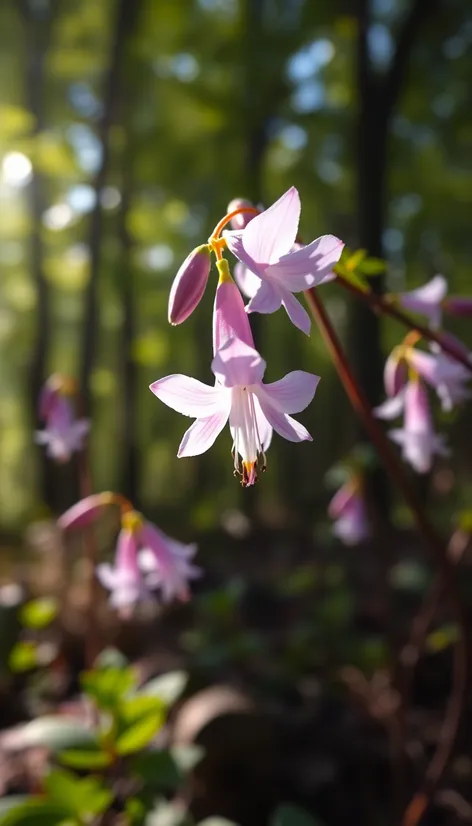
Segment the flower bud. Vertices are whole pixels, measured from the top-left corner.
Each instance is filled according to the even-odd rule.
[[[185,321],[198,305],[204,293],[211,267],[211,251],[209,246],[205,244],[196,248],[190,253],[182,264],[173,282],[169,295],[168,318],[170,324],[177,325]]]
[[[248,223],[256,216],[256,213],[246,212],[242,212],[231,219],[230,224],[233,230],[243,230]],[[238,209],[245,207],[252,207],[253,205],[249,200],[241,198],[236,198],[230,202],[227,208],[227,212],[228,214]]]
[[[464,296],[449,297],[443,301],[443,306],[446,311],[447,312],[453,315],[467,317],[472,315],[472,298]]]
[[[79,529],[86,527],[95,522],[100,515],[104,507],[114,504],[118,504],[116,495],[110,492],[106,492],[98,494],[93,494],[79,501],[65,512],[57,521],[59,528],[65,531]]]
[[[391,398],[396,396],[402,390],[406,383],[408,378],[408,367],[402,353],[402,348],[395,347],[386,362],[384,372],[384,385],[387,396]]]

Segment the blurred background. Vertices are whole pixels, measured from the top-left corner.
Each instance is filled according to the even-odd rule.
[[[314,436],[313,444],[293,445],[274,438],[267,472],[256,488],[241,490],[232,474],[229,433],[223,433],[210,453],[196,459],[176,460],[177,446],[188,422],[152,397],[147,385],[164,375],[178,371],[210,382],[213,275],[201,306],[181,328],[167,325],[167,298],[174,274],[189,251],[206,240],[231,199],[239,196],[267,206],[294,184],[302,197],[301,234],[307,242],[326,232],[340,236],[348,246],[387,260],[387,272],[372,279],[376,289],[399,291],[419,285],[439,271],[447,277],[451,294],[470,292],[472,189],[472,10],[467,0],[339,0],[329,3],[292,0],[0,0],[0,523],[3,573],[7,580],[23,539],[51,548],[37,524],[70,506],[78,496],[75,464],[54,467],[33,443],[39,389],[52,371],[76,376],[81,386],[85,413],[92,418],[90,450],[94,490],[118,489],[170,534],[187,541],[198,538],[207,575],[190,614],[169,623],[170,646],[195,667],[197,688],[232,674],[237,683],[254,686],[267,707],[317,705],[312,730],[304,717],[286,719],[285,743],[298,768],[277,765],[295,799],[330,809],[344,771],[350,779],[360,755],[342,750],[361,726],[362,763],[351,789],[363,818],[383,804],[370,798],[369,775],[390,749],[344,699],[329,680],[348,664],[371,676],[388,661],[386,622],[400,640],[431,577],[402,504],[390,493],[394,529],[367,547],[343,551],[332,535],[325,508],[339,479],[328,473],[363,437],[315,328],[310,339],[292,328],[284,312],[252,318],[257,346],[268,363],[266,378],[271,382],[293,369],[306,369],[323,377],[314,402],[300,418]],[[319,290],[372,404],[381,401],[383,359],[405,332],[393,322],[376,319],[333,283]],[[417,484],[445,532],[471,498],[470,410],[438,416],[455,449],[452,463],[439,463],[431,477]],[[449,686],[449,647],[455,632],[446,624],[433,640],[418,690],[424,712],[441,709]],[[121,641],[133,653],[142,653],[157,634],[152,623],[138,644],[129,629]],[[462,320],[449,327],[472,347],[471,322]],[[47,587],[61,589],[59,566],[51,576]],[[342,822],[346,812],[338,799],[332,822]],[[29,581],[38,570],[24,565],[20,576]],[[394,594],[388,619],[384,588]],[[309,752],[321,737],[321,755]],[[431,721],[427,716],[415,721],[419,729]],[[381,801],[385,775],[378,776]]]
[[[315,435],[313,445],[294,447],[275,438],[264,483],[255,490],[239,492],[230,472],[229,434],[220,438],[209,456],[177,462],[174,454],[187,422],[151,397],[148,384],[174,370],[209,380],[212,287],[194,316],[180,329],[169,328],[166,317],[169,286],[184,256],[207,237],[233,197],[243,196],[268,205],[293,183],[302,198],[301,233],[307,241],[328,231],[389,261],[386,289],[408,289],[440,271],[448,278],[451,292],[468,291],[472,186],[470,92],[472,14],[466,1],[377,0],[323,4],[291,0],[138,0],[134,3],[85,0],[3,0],[0,6],[1,57],[0,106],[0,388],[0,525],[13,534],[44,506],[57,511],[69,505],[74,495],[64,473],[47,468],[32,440],[39,386],[53,370],[79,377],[93,422],[92,447],[94,488],[118,488],[149,510],[162,511],[189,529],[214,527],[226,510],[236,507],[276,520],[323,511],[325,470],[352,446],[357,426],[315,329],[310,340],[293,330],[283,313],[255,319],[257,344],[267,361],[269,381],[298,366],[323,376],[316,399],[302,419]],[[398,327],[378,326],[336,287],[322,289],[339,334],[350,337],[349,353],[373,401],[381,399],[379,374],[382,358],[403,332]],[[467,335],[467,321],[455,331]]]

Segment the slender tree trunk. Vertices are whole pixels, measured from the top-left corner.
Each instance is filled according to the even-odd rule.
[[[377,75],[369,59],[367,38],[371,20],[369,0],[358,0],[357,10],[358,30],[356,71],[358,109],[356,130],[357,202],[356,207],[358,244],[372,256],[384,257],[383,234],[385,228],[388,193],[388,154],[390,125],[404,84],[410,54],[422,27],[437,5],[437,0],[413,0],[405,17],[397,39],[395,52],[390,67],[384,75]],[[383,355],[380,336],[381,332],[380,319],[359,301],[352,308],[350,337],[352,342],[353,364],[356,376],[372,406],[379,403],[383,394]],[[384,517],[388,515],[388,494],[386,478],[382,472],[374,473],[372,490],[377,512]],[[384,285],[382,275],[369,279],[372,289],[381,294]],[[360,438],[369,442],[363,431]]]
[[[131,201],[133,188],[131,140],[128,129],[127,140],[128,144],[123,161],[123,174],[118,231],[120,247],[119,280],[123,311],[122,350],[123,386],[122,411],[123,415],[122,424],[123,443],[122,448],[122,473],[120,491],[138,507],[139,469],[139,451],[137,440],[136,402],[138,395],[138,386],[137,367],[133,355],[133,344],[136,326],[135,313],[135,293],[131,262],[132,240],[127,226],[127,222]]]
[[[101,194],[106,183],[110,164],[110,131],[115,119],[117,106],[120,97],[123,56],[125,43],[135,9],[135,4],[129,0],[116,0],[109,68],[105,78],[102,98],[103,108],[98,130],[101,147],[101,161],[94,180],[95,204],[90,221],[88,242],[90,253],[90,275],[85,297],[84,320],[82,329],[80,381],[84,412],[89,417],[91,412],[91,400],[90,379],[97,351],[99,314],[98,293],[103,234],[103,214],[101,202]]]
[[[30,361],[29,388],[29,397],[32,421],[37,429],[42,425],[38,417],[38,397],[46,377],[47,359],[50,347],[51,331],[51,312],[48,286],[44,272],[44,253],[41,229],[42,216],[45,208],[44,181],[37,169],[33,168],[32,178],[29,187],[29,205],[32,227],[30,237],[30,262],[31,272],[35,286],[37,303],[36,326]],[[38,9],[28,0],[22,0],[17,6],[24,24],[26,65],[25,80],[27,105],[34,118],[34,126],[33,137],[37,137],[44,128],[44,66],[54,15],[54,5],[45,12]],[[54,467],[42,450],[40,455],[39,487],[44,500],[49,507],[54,508]]]

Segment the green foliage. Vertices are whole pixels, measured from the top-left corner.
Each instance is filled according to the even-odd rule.
[[[69,809],[55,802],[41,798],[30,797],[30,799],[12,808],[4,814],[0,814],[0,826],[63,826],[77,824],[77,820],[73,819],[71,824]]]
[[[27,628],[38,630],[46,628],[56,617],[58,609],[58,603],[56,599],[52,598],[43,598],[29,601],[21,608],[20,615],[20,622]]]
[[[61,807],[71,816],[86,821],[104,812],[109,806],[113,798],[112,792],[103,785],[103,781],[93,777],[80,778],[62,769],[57,769],[50,772],[45,781],[45,789],[52,803]]]
[[[42,716],[24,725],[21,731],[21,743],[26,748],[42,746],[56,752],[68,749],[94,747],[96,743],[96,739],[93,733],[89,730],[79,721],[73,717],[69,718],[65,716]]]
[[[105,711],[114,710],[122,699],[132,691],[136,685],[136,676],[134,670],[130,667],[121,668],[115,667],[105,667],[82,673],[81,680],[82,687],[85,692],[96,704],[99,708]]]
[[[10,670],[14,673],[22,673],[33,669],[38,665],[37,650],[37,643],[30,641],[20,641],[15,644],[10,652],[8,662]]]

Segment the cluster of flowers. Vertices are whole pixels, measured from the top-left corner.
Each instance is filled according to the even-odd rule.
[[[470,391],[466,386],[471,374],[465,365],[449,357],[436,342],[431,342],[429,352],[416,348],[422,337],[413,330],[399,346],[395,347],[386,362],[384,374],[384,383],[387,400],[374,411],[377,417],[388,420],[396,418],[403,413],[403,427],[388,431],[390,438],[401,446],[403,459],[418,473],[426,473],[431,469],[434,455],[448,456],[449,451],[443,436],[435,432],[428,395],[427,384],[437,392],[443,411],[451,411],[454,407],[470,397]],[[446,298],[447,282],[443,276],[437,275],[421,288],[397,296],[398,302],[403,308],[425,316],[433,330],[441,326],[443,310],[456,315],[470,315],[472,311],[472,299],[465,297]],[[469,352],[463,344],[449,334],[442,333],[443,337],[454,343],[456,348],[472,364]]]
[[[195,419],[180,442],[177,457],[197,456],[210,448],[229,420],[234,471],[244,487],[253,486],[266,466],[266,455],[274,431],[292,443],[311,439],[309,432],[290,415],[304,410],[313,399],[320,377],[298,370],[273,383],[263,383],[266,363],[256,349],[248,316],[253,312],[272,313],[282,306],[294,325],[308,335],[311,327],[310,317],[294,295],[335,278],[333,271],[345,244],[333,235],[325,235],[304,246],[297,236],[301,207],[298,191],[292,187],[265,211],[239,199],[232,202],[206,244],[199,245],[183,262],[174,280],[169,297],[169,321],[173,326],[183,323],[197,307],[207,287],[214,255],[219,276],[213,307],[213,357],[210,365],[216,381],[212,387],[186,375],[172,374],[156,381],[149,387],[155,396],[177,412]],[[434,388],[445,411],[469,397],[466,385],[471,373],[464,365],[448,356],[437,343],[430,344],[430,352],[417,349],[421,337],[414,330],[388,357],[384,374],[387,400],[373,412],[380,418],[391,419],[403,413],[404,425],[388,432],[392,440],[401,446],[403,458],[420,474],[429,471],[435,454],[446,455],[448,451],[443,437],[434,431],[426,384]],[[197,549],[172,540],[138,514],[127,501],[115,494],[100,494],[84,499],[62,517],[59,525],[68,531],[94,520],[103,507],[119,503],[123,520],[114,565],[100,565],[97,572],[102,584],[112,592],[112,603],[121,610],[148,596],[151,590],[160,590],[163,599],[186,598],[188,581],[200,573],[190,562]],[[66,462],[73,452],[81,449],[90,424],[84,419],[76,419],[70,397],[74,387],[56,375],[47,382],[40,400],[40,413],[47,426],[35,436],[46,447],[51,458]],[[361,473],[353,472],[331,501],[328,513],[334,521],[334,533],[348,545],[366,539],[370,533]],[[443,310],[459,315],[472,314],[472,298],[446,298],[447,283],[439,274],[422,288],[395,297],[402,308],[425,315],[434,330],[441,324]],[[228,249],[236,259],[233,278],[224,252]],[[470,355],[460,342],[447,336],[467,359]],[[245,306],[242,293],[250,300]]]
[[[318,376],[302,371],[293,371],[275,383],[263,384],[266,363],[256,350],[248,316],[252,312],[271,313],[283,306],[293,324],[308,335],[311,327],[310,317],[293,294],[316,286],[329,277],[342,252],[343,242],[331,235],[325,235],[304,246],[297,241],[301,205],[297,190],[292,187],[265,211],[260,212],[246,202],[238,201],[231,204],[228,213],[217,226],[208,242],[194,250],[183,263],[174,281],[169,297],[169,322],[175,325],[184,322],[197,306],[206,288],[214,253],[219,276],[213,308],[213,359],[211,365],[216,383],[211,387],[184,375],[171,375],[154,382],[150,388],[156,397],[178,412],[197,419],[184,435],[178,451],[178,457],[199,455],[210,448],[228,421],[233,442],[232,450],[235,474],[239,476],[243,486],[252,486],[266,467],[266,454],[274,430],[287,440],[295,442],[312,439],[307,430],[289,415],[303,411],[312,400],[319,381]],[[227,247],[238,260],[238,284],[250,300],[246,307],[223,252]],[[231,220],[236,229],[224,230]]]

